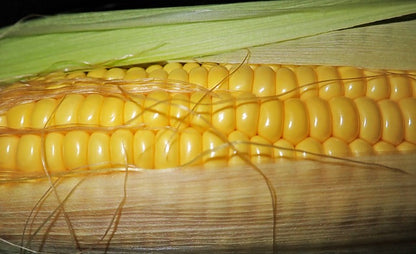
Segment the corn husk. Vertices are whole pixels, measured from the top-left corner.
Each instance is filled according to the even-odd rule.
[[[367,26],[330,32],[314,36],[302,38],[250,48],[249,51],[245,49],[204,57],[200,57],[193,59],[202,62],[238,62],[238,59],[243,59],[249,52],[249,61],[257,63],[277,63],[304,65],[355,66],[365,68],[376,69],[399,70],[416,70],[416,52],[415,48],[416,34],[408,31],[416,31],[416,20],[398,22]]]
[[[268,187],[263,178],[249,166],[211,169],[189,168],[166,170],[123,171],[104,174],[87,174],[54,179],[53,191],[48,181],[26,181],[16,184],[0,184],[0,237],[0,249],[10,253],[19,253],[20,246],[29,250],[53,253],[72,253],[77,252],[100,253],[150,253],[297,253],[301,252],[316,253],[409,253],[414,248],[416,211],[416,183],[413,154],[362,158],[359,161],[401,168],[405,173],[374,165],[354,163],[336,160],[322,161],[293,161],[285,160],[259,167],[275,189],[277,208],[274,212]]]
[[[0,252],[13,253],[76,253],[138,253],[213,253],[334,253],[408,253],[414,250],[416,211],[416,183],[414,166],[416,162],[414,154],[396,154],[387,156],[373,156],[350,160],[339,158],[322,158],[304,161],[284,160],[256,167],[245,165],[240,167],[213,169],[200,167],[163,170],[111,169],[102,173],[92,172],[32,180],[0,181]],[[69,70],[109,66],[119,66],[164,61],[195,61],[242,62],[248,55],[248,61],[253,63],[270,62],[276,63],[350,65],[374,68],[414,69],[414,21],[370,23],[415,13],[415,4],[410,1],[368,1],[364,3],[357,1],[274,1],[226,5],[61,15],[23,22],[1,30],[0,49],[0,80],[5,83],[58,70]]]
[[[106,12],[87,14],[72,14],[54,16],[16,24],[17,25],[0,30],[0,80],[9,81],[52,71],[90,68],[100,66],[117,66],[182,59],[192,59],[203,56],[211,55],[275,43],[295,40],[301,38],[321,35],[330,32],[411,14],[416,12],[416,4],[412,1],[367,1],[364,5],[361,1],[353,0],[335,2],[326,0],[314,1],[305,0],[294,3],[290,1],[275,1],[206,6]],[[402,48],[403,55],[414,55],[414,48],[402,45],[414,45],[414,34],[410,30],[405,33],[393,33],[397,40],[389,41],[389,36],[383,41],[400,43],[392,48]],[[370,37],[367,44],[355,46],[355,51],[366,52],[372,57],[379,50],[378,41]],[[383,57],[379,57],[378,61],[385,62],[381,66],[397,69],[402,66],[402,59]],[[315,47],[315,54],[325,58],[326,48]],[[336,65],[343,65],[352,63],[340,55]],[[335,46],[345,44],[338,35]],[[358,30],[365,34],[355,35],[362,39],[369,30]],[[300,52],[292,58],[301,58],[305,52]],[[374,50],[368,47],[370,42],[374,44]],[[279,61],[279,55],[269,57]],[[388,51],[385,46],[379,46]]]

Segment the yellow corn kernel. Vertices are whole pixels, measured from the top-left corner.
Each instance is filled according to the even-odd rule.
[[[200,64],[199,64],[195,62],[191,62],[184,64],[182,68],[188,73],[194,68],[199,67],[200,67]]]
[[[299,89],[300,97],[300,98],[304,100],[310,97],[313,97],[318,96],[318,88],[317,79],[315,71],[312,67],[308,66],[301,66],[295,69]]]
[[[229,88],[229,80],[228,76],[229,74],[227,69],[223,66],[216,65],[209,70],[207,84],[208,82],[208,87],[206,88],[211,89],[210,90],[214,88],[221,89],[225,90]]]
[[[314,159],[318,157],[314,154],[322,154],[323,152],[323,148],[322,143],[315,139],[311,137],[308,137],[297,144],[295,148],[298,150],[296,154],[296,157],[301,158]]]
[[[108,80],[123,79],[125,75],[125,70],[120,68],[111,68],[105,73],[104,78]]]
[[[403,117],[404,129],[404,139],[409,142],[415,144],[416,144],[416,98],[407,98],[400,100],[398,103]]]
[[[206,68],[202,67],[197,67],[190,70],[189,75],[189,83],[195,84],[198,85],[205,87],[207,87],[208,72]]]
[[[78,118],[78,120],[79,124],[86,125],[98,126],[100,123],[100,114],[104,98],[102,95],[96,94],[91,94],[86,97],[79,107]]]
[[[89,134],[84,131],[69,131],[65,136],[62,143],[62,151],[64,164],[66,169],[73,170],[71,169],[85,168],[88,164],[87,165],[88,153],[88,146]]]
[[[155,148],[154,152],[155,156],[155,169],[162,168],[170,168],[174,167],[179,166],[179,134],[175,130],[163,129],[159,131],[155,137]]]
[[[390,99],[397,101],[404,98],[408,98],[408,97],[412,96],[412,88],[410,85],[410,80],[409,78],[402,75],[391,75],[389,78],[391,90]]]
[[[307,113],[306,108],[303,102],[299,99],[292,98],[285,101],[284,104],[284,121],[283,134],[283,138],[295,145],[307,137],[309,133],[309,122]]]
[[[74,125],[78,123],[78,118],[79,108],[82,103],[84,100],[84,96],[83,96],[79,94],[69,94],[63,98],[56,109],[54,116],[55,118],[55,124],[64,126],[69,125]]]
[[[366,70],[365,69],[364,74],[367,78],[367,89],[366,96],[376,101],[382,100],[390,97],[390,86],[388,82],[387,77],[382,73],[374,71]]]
[[[157,70],[161,70],[162,69],[163,71],[163,67],[161,65],[157,64],[153,64],[151,65],[146,68],[146,72],[149,73],[150,73]]]
[[[148,77],[151,78],[158,80],[164,81],[168,78],[168,74],[165,70],[161,68],[155,69],[149,72],[149,67],[146,71],[148,72]]]
[[[132,67],[126,71],[126,73],[124,77],[125,80],[134,80],[147,78],[147,76],[148,76],[146,72],[143,68],[139,67]]]
[[[167,126],[169,122],[168,116],[169,112],[169,104],[170,98],[168,93],[164,91],[154,91],[149,93],[146,98],[144,102],[143,122],[150,127],[160,127]]]
[[[265,163],[270,162],[273,157],[273,149],[271,146],[271,142],[264,138],[260,136],[255,136],[250,139],[251,145],[251,160],[255,163]]]
[[[174,94],[171,98],[170,107],[170,118],[169,116],[170,125],[176,129],[182,129],[187,127],[189,122],[190,114],[189,97],[187,94],[179,93],[178,94]]]
[[[259,135],[265,138],[271,142],[275,142],[282,136],[283,128],[283,116],[284,110],[282,101],[275,98],[276,99],[267,99],[262,101],[260,106],[260,110],[257,131]]]
[[[305,104],[306,104],[309,116],[309,120],[310,136],[316,139],[321,142],[327,139],[332,133],[332,120],[331,113],[328,102],[318,97],[311,97],[305,100]]]
[[[200,66],[204,68],[209,71],[210,71],[210,69],[216,66],[217,66],[217,64],[212,62],[204,62],[206,63],[201,63]]]
[[[411,143],[406,141],[403,142],[397,146],[396,147],[397,150],[401,152],[407,153],[408,152],[414,152],[416,149],[416,144]]]
[[[143,123],[143,117],[145,96],[143,94],[139,94],[129,99],[132,99],[130,100],[125,102],[123,114],[124,124],[132,126],[138,126]]]
[[[397,103],[393,101],[389,100],[383,100],[378,102],[379,107],[381,112],[382,120],[382,140],[391,144],[396,145],[400,144],[403,140],[404,134],[403,118],[399,107]]]
[[[236,118],[235,101],[233,96],[229,93],[218,91],[215,96],[212,97],[212,126],[217,130],[225,135],[227,135],[234,131],[236,127]]]
[[[68,79],[83,78],[87,77],[86,76],[86,75],[84,71],[75,71],[71,73],[70,73],[65,77]]]
[[[349,144],[350,148],[352,154],[356,156],[363,155],[370,155],[374,153],[374,150],[370,143],[360,138],[356,139]]]
[[[367,97],[356,98],[354,102],[355,102],[359,114],[360,122],[360,132],[359,134],[360,138],[370,143],[371,145],[376,143],[380,139],[382,131],[382,123],[381,114],[378,106],[375,101]]]
[[[170,74],[173,71],[178,69],[182,69],[182,64],[181,64],[177,62],[170,62],[163,66],[163,68],[166,72]]]
[[[335,97],[328,101],[330,106],[332,116],[333,136],[341,139],[348,143],[349,143],[357,137],[359,132],[359,122],[357,110],[352,100],[346,97]]]
[[[279,99],[284,100],[290,98],[298,97],[299,92],[297,88],[297,84],[296,77],[292,70],[288,68],[282,67],[283,68],[279,68],[276,72],[276,93],[279,97]]]
[[[27,103],[19,105],[18,105],[12,108],[8,111],[6,115],[7,117],[7,123],[10,128],[16,128],[14,129],[22,128],[26,128],[30,127],[31,123],[30,124],[31,117],[31,113],[33,109],[34,105],[34,103]]]
[[[229,156],[229,165],[233,165],[244,164],[247,162],[243,159],[248,157],[250,154],[250,147],[249,140],[248,136],[244,133],[240,131],[234,131],[228,135],[228,141],[233,145],[230,149]]]
[[[341,139],[334,137],[330,137],[330,138],[326,140],[323,144],[323,150],[326,155],[341,157],[349,156],[351,152],[349,147],[347,143]]]
[[[390,143],[386,142],[382,140],[373,145],[373,147],[375,152],[381,154],[392,153],[397,151],[396,147]]]
[[[295,153],[293,144],[284,139],[280,139],[273,144],[274,149],[273,153],[275,158],[295,158]]]
[[[107,70],[104,68],[98,68],[96,69],[91,70],[87,73],[87,77],[94,78],[104,78],[106,74]]]
[[[177,68],[169,72],[168,78],[169,80],[178,81],[187,82],[189,79],[188,73],[185,70],[181,68]]]
[[[64,165],[63,150],[63,144],[64,138],[65,136],[61,133],[59,133],[53,132],[46,135],[45,140],[45,156],[47,165],[47,169],[51,172],[62,172],[66,170],[65,163]]]
[[[254,78],[254,72],[252,68],[247,64],[244,64],[240,66],[236,66],[236,68],[232,68],[231,70],[232,74],[229,79],[229,88],[231,91],[252,92],[252,86]]]
[[[213,166],[217,167],[218,166],[223,166],[227,165],[228,160],[228,156],[229,150],[227,145],[217,134],[213,132],[208,130],[208,131],[203,132],[202,139],[202,150],[205,154],[204,153],[203,160],[204,166],[212,167]]]
[[[412,143],[405,141],[403,141],[403,142],[399,144],[401,145],[396,146],[396,149],[400,152],[406,153],[410,152],[414,152],[416,149],[416,145]]]
[[[180,160],[179,165],[185,165],[189,163],[191,165],[200,165],[202,160],[200,156],[202,151],[202,138],[201,133],[194,128],[189,127],[185,129],[181,132],[179,144],[179,152]]]
[[[144,168],[154,168],[155,162],[154,148],[155,142],[155,136],[153,131],[147,130],[138,130],[135,134],[133,139],[133,159],[135,167]]]
[[[41,138],[39,135],[29,134],[24,134],[19,140],[16,151],[16,168],[21,171],[42,172],[43,170],[42,159],[40,151],[41,151]]]
[[[241,93],[236,96],[236,128],[241,131],[245,133],[250,137],[254,136],[256,134],[257,130],[260,109],[259,105],[258,100],[253,94],[249,93]]]
[[[272,96],[276,94],[276,86],[270,85],[271,84],[275,84],[276,82],[276,75],[272,68],[268,66],[263,65],[258,67],[254,70],[254,78],[252,87],[252,92],[257,96]]]
[[[191,94],[190,99],[190,105],[191,115],[190,120],[191,126],[200,130],[204,130],[210,127],[211,117],[212,107],[211,109],[212,102],[211,97],[207,95],[203,92],[196,92]]]
[[[340,77],[343,81],[344,87],[344,93],[346,97],[354,99],[360,97],[365,96],[367,88],[365,83],[362,78],[362,70],[352,67],[339,67],[338,69],[340,76]]]
[[[19,137],[14,135],[9,135],[5,136],[0,136],[0,149],[1,153],[0,160],[0,169],[11,170],[17,169],[16,168],[16,160],[17,148],[19,141]]]
[[[46,127],[54,125],[53,118],[52,118],[57,102],[56,100],[51,98],[52,99],[43,99],[36,102],[33,108],[33,110],[31,114],[31,127],[34,128],[46,128]]]
[[[335,67],[327,66],[318,66],[316,69],[317,77],[319,84],[319,96],[323,98],[324,99],[328,100],[335,97],[344,95],[343,94],[343,90],[344,90],[339,76],[336,68]]]
[[[90,137],[88,141],[88,164],[91,169],[95,169],[105,167],[103,168],[110,166],[110,151],[109,146],[110,138],[107,133],[99,132],[95,132],[90,135]]]
[[[123,124],[123,117],[124,103],[122,99],[114,97],[106,97],[103,101],[101,110],[100,115],[100,124],[103,126],[118,126]]]
[[[122,129],[118,129],[111,135],[109,143],[109,149],[111,161],[111,164],[115,166],[124,166],[133,165],[134,161],[133,156],[133,134],[130,130]]]

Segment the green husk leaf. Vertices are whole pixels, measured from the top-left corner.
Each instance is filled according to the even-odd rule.
[[[32,20],[29,22],[21,22],[8,29],[0,30],[0,35],[4,34],[8,36],[21,36],[51,33],[90,31],[118,29],[162,25],[182,24],[186,23],[218,21],[252,18],[282,14],[296,10],[297,12],[308,11],[315,5],[310,1],[300,1],[296,2],[282,1],[271,3],[267,3],[268,9],[264,8],[264,3],[254,2],[250,2],[242,4],[232,4],[168,8],[158,8],[131,10],[127,10],[100,12],[65,14]],[[333,5],[333,1],[321,1],[320,6],[324,6]]]
[[[325,0],[305,1],[279,1],[244,3],[221,5],[156,9],[93,13],[87,14],[61,15],[20,23],[13,27],[1,29],[0,50],[0,81],[10,81],[51,71],[76,69],[100,66],[118,66],[198,57],[245,49],[317,35],[391,18],[416,13],[416,5],[415,1],[388,1],[382,0],[361,2],[356,0],[334,1]]]

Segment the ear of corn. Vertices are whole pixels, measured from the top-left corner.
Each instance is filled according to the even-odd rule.
[[[5,172],[19,171],[42,176],[44,167],[55,174],[71,170],[96,169],[124,167],[147,168],[167,168],[194,165],[217,166],[232,165],[250,160],[254,163],[269,162],[281,158],[311,158],[313,153],[341,157],[355,155],[416,150],[415,122],[416,118],[415,78],[412,72],[369,71],[350,67],[263,65],[247,65],[187,64],[172,63],[164,65],[152,65],[145,69],[136,67],[128,69],[114,68],[64,74],[57,73],[30,81],[24,86],[17,84],[1,92],[2,99],[0,146],[3,152],[0,162],[0,168]],[[284,148],[294,149],[298,153],[288,153]],[[181,73],[181,80],[174,80]]]
[[[385,0],[369,1],[365,3],[355,0],[336,2],[324,0],[316,1],[304,1],[294,4],[290,1],[273,1],[202,7],[195,7],[146,11],[132,11],[83,15],[64,15],[21,24],[1,30],[0,49],[0,81],[9,81],[52,71],[61,70],[81,69],[89,67],[127,65],[196,57],[215,54],[316,35],[336,30],[348,28],[416,12],[416,4],[410,1],[395,1],[394,5]],[[413,44],[414,40],[403,35],[399,36],[403,39],[396,42]],[[336,65],[346,65],[341,59]],[[380,58],[387,63],[393,61]],[[303,57],[299,53],[295,58]],[[393,62],[401,63],[399,59]],[[407,47],[402,47],[404,52]]]
[[[8,81],[37,76],[0,89],[0,177],[5,218],[1,241],[12,244],[20,243],[23,250],[30,248],[47,251],[70,245],[72,251],[114,250],[189,247],[242,247],[239,241],[247,237],[251,249],[254,244],[290,247],[295,246],[350,245],[356,240],[360,243],[388,241],[413,239],[414,179],[405,174],[352,166],[348,163],[334,164],[299,162],[286,164],[287,171],[274,162],[283,158],[306,158],[323,161],[324,157],[395,153],[415,150],[415,100],[414,43],[413,22],[383,25],[379,37],[369,34],[376,25],[324,34],[336,30],[415,12],[415,3],[405,1],[369,1],[364,4],[358,1],[319,1],[281,1],[230,5],[225,10],[220,6],[155,10],[134,12],[102,13],[60,16],[24,23],[0,31],[0,81]],[[244,53],[228,62],[242,62],[248,56],[251,65],[179,63],[126,68],[109,68],[104,67],[192,58],[243,48]],[[126,169],[240,165],[249,163],[263,178],[240,166],[231,170],[175,171],[131,175]],[[46,174],[48,181],[8,185],[9,180],[30,180]],[[299,46],[293,50],[299,54],[284,59],[280,49],[290,44]],[[407,160],[399,166],[406,172],[412,172],[413,157],[398,155]],[[87,176],[62,178],[48,177],[76,171],[85,171]],[[359,41],[358,45],[342,47],[342,56],[333,52],[341,43]],[[93,175],[93,170],[108,172],[123,168],[123,174]],[[173,235],[157,228],[161,217],[172,218],[161,222]],[[278,65],[282,62],[308,64],[313,66]],[[260,200],[265,191],[265,182],[271,195]],[[221,59],[209,62],[225,62],[225,55],[216,55]],[[385,158],[380,164],[397,166]],[[390,38],[383,37],[390,29],[395,30]],[[107,205],[119,203],[112,213]],[[60,215],[65,217],[66,226],[61,227]],[[66,71],[51,73],[44,78],[41,74],[57,70]],[[261,216],[262,220],[251,220],[252,214]],[[309,53],[311,59],[296,61]],[[232,237],[228,238],[223,229],[230,230]],[[189,230],[189,225],[196,225],[197,231]],[[299,237],[294,243],[287,235]],[[352,65],[357,67],[332,67],[327,65],[339,66]],[[331,49],[321,41],[330,41]],[[212,224],[222,226],[212,231]],[[322,199],[333,206],[322,205]],[[245,232],[252,224],[255,230]],[[229,227],[228,220],[238,226]],[[322,215],[328,221],[322,225]],[[273,209],[270,215],[270,196]]]
[[[302,1],[295,5],[285,1],[279,1],[187,8],[128,11],[59,16],[36,20],[1,30],[0,49],[0,63],[7,64],[0,73],[0,79],[10,80],[45,71],[77,69],[96,66],[100,68],[72,72],[61,77],[59,72],[30,81],[30,88],[17,84],[1,91],[4,99],[1,105],[0,125],[5,131],[2,145],[10,156],[1,161],[4,168],[23,170],[33,163],[35,171],[40,171],[46,165],[56,171],[126,165],[147,168],[163,168],[189,164],[230,163],[241,154],[236,148],[240,141],[236,137],[248,142],[241,153],[258,161],[284,156],[307,157],[309,152],[331,155],[344,155],[402,150],[413,150],[414,112],[406,107],[414,104],[415,84],[413,72],[385,72],[348,67],[273,65],[221,65],[188,63],[183,65],[173,62],[164,66],[152,65],[145,69],[138,67],[127,69],[102,67],[197,56],[250,47],[255,51],[263,49],[254,46],[273,43],[264,49],[280,48],[279,41],[315,35],[305,40],[326,36],[332,38],[348,35],[369,33],[366,27],[320,35],[326,32],[411,13],[416,9],[416,5],[403,0],[393,5],[385,1],[370,1],[365,5],[353,0],[335,4],[323,0],[318,2]],[[271,148],[280,146],[307,152],[294,154]],[[54,51],[39,62],[38,56],[43,54],[41,50]],[[153,161],[145,163],[139,154],[144,154]],[[281,30],[269,29],[277,22],[281,25]],[[392,27],[382,27],[378,30],[381,34]],[[411,41],[413,37],[404,35],[405,43]],[[24,55],[25,65],[20,64],[20,54]],[[46,94],[35,92],[38,88],[47,90]],[[41,147],[42,154],[30,154]],[[187,36],[178,36],[177,31],[185,32]],[[146,36],[147,33],[157,34],[157,38]],[[14,96],[23,91],[29,96]],[[119,128],[124,128],[124,134],[116,133]],[[415,22],[408,22],[404,27],[413,26]],[[215,40],[209,39],[213,33],[217,35]],[[301,39],[289,43],[303,43]],[[43,130],[39,138],[36,130]],[[314,12],[317,5],[322,9]],[[384,62],[393,62],[390,57]],[[99,149],[103,154],[94,154]],[[82,49],[86,43],[90,47]],[[224,55],[217,55],[224,60]]]

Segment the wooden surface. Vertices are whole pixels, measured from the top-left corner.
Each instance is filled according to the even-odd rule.
[[[211,169],[189,168],[166,170],[147,170],[84,175],[60,178],[53,192],[49,190],[50,184],[47,179],[30,182],[0,183],[0,236],[3,240],[0,244],[0,253],[12,253],[21,251],[5,241],[37,251],[57,253],[73,253],[78,251],[83,253],[144,252],[177,253],[190,252],[254,253],[273,253],[273,228],[275,224],[275,250],[279,253],[347,253],[378,252],[391,253],[416,251],[416,159],[415,154],[399,155],[370,157],[359,159],[403,169],[406,173],[386,168],[342,161],[322,159],[318,161],[281,161],[259,167],[272,183],[276,195],[277,209],[274,215],[270,192],[264,178],[249,166]]]

